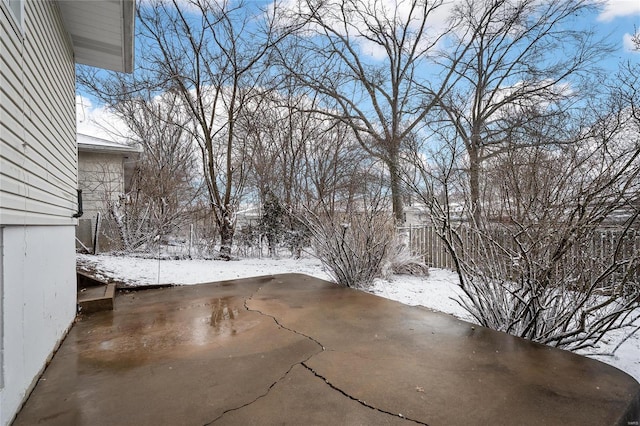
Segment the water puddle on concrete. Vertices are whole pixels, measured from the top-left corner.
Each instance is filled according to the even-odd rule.
[[[234,322],[239,315],[239,310],[234,306],[229,306],[229,301],[234,299],[230,297],[217,299],[212,300],[212,309],[209,324],[219,333],[225,333],[229,328],[235,335],[235,331],[233,327]]]
[[[260,321],[256,319],[251,319],[246,313],[243,300],[233,297],[226,297],[212,300],[211,307],[211,313],[207,320],[208,325],[218,339],[222,338],[233,337],[258,325]]]
[[[100,341],[94,346],[83,351],[81,356],[84,361],[92,365],[108,366],[114,369],[128,369],[147,362],[151,359],[159,359],[174,356],[176,352],[186,354],[214,347],[227,346],[233,338],[258,325],[261,321],[247,314],[244,307],[244,299],[237,297],[222,297],[189,302],[189,304],[168,310],[160,310],[126,318],[113,324],[99,328],[99,336],[93,333]]]

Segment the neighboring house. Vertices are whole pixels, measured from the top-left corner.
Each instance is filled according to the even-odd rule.
[[[424,203],[418,203],[414,202],[410,204],[408,202],[404,207],[404,220],[401,226],[408,227],[416,227],[425,226],[431,223],[430,218],[429,210]]]
[[[34,385],[50,357],[72,324],[76,313],[75,235],[77,204],[77,167],[75,105],[75,64],[80,63],[126,72],[132,71],[133,53],[134,0],[74,1],[0,0],[0,330],[0,425],[9,424]]]
[[[83,215],[80,219],[76,231],[77,242],[78,248],[83,248],[80,244],[93,250],[98,213],[104,218],[108,217],[110,207],[115,203],[121,202],[124,196],[129,190],[137,159],[141,151],[141,147],[124,145],[114,142],[78,133],[77,137],[78,155],[78,188],[82,190],[83,208]],[[99,245],[101,249],[109,249],[112,238],[111,233],[106,233],[103,238],[99,238]]]
[[[241,210],[236,212],[236,228],[241,229],[245,227],[253,227],[258,226],[262,217],[262,206],[251,203],[246,205],[242,206]]]

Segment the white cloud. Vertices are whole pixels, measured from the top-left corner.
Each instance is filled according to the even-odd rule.
[[[633,40],[633,35],[628,33],[625,33],[623,37],[623,42],[624,50],[627,52],[631,52],[640,54],[640,51],[637,50],[637,46],[635,44]],[[640,37],[640,32],[635,36]]]
[[[618,17],[628,16],[638,14],[640,14],[640,0],[607,0],[603,9],[598,17],[598,21],[609,22]]]
[[[90,99],[80,95],[76,95],[76,116],[77,132],[91,136],[123,143],[126,142],[127,128],[126,124],[115,115],[103,106],[94,106]]]
[[[447,28],[450,14],[456,1],[446,1],[436,6],[428,2],[416,2],[417,7],[413,7],[413,0],[355,0],[346,3],[347,7],[345,8],[342,0],[327,0],[322,3],[322,21],[341,35],[349,35],[364,55],[376,60],[384,60],[389,56],[383,46],[366,38],[376,39],[376,35],[368,28],[383,25],[388,33],[388,22],[396,23],[399,28],[406,25],[410,28],[411,36],[416,37],[421,23],[422,6],[428,10],[428,17],[426,21],[426,35],[422,33],[422,40],[420,44],[426,47]],[[283,0],[279,5],[279,13],[278,20],[280,25],[290,25],[299,20],[301,15],[310,15],[309,2],[296,0]],[[313,36],[315,31],[322,33],[320,26],[314,23],[307,23],[305,27],[308,32],[307,36]],[[345,25],[343,13],[346,9],[348,16]]]

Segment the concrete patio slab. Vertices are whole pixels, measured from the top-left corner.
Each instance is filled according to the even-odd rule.
[[[118,294],[114,310],[80,317],[52,360],[14,424],[81,425],[245,425],[298,424],[392,425],[415,424],[442,425],[558,424],[567,425],[633,425],[640,418],[640,385],[627,374],[603,363],[533,343],[458,320],[450,316],[402,304],[296,273],[274,276]]]

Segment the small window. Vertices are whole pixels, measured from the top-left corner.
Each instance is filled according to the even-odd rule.
[[[22,32],[23,28],[23,18],[24,4],[24,0],[3,0],[10,12],[14,20],[14,23],[19,31]]]

